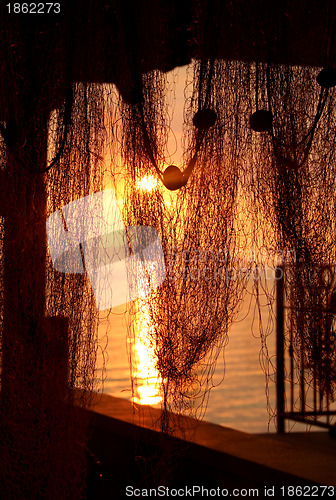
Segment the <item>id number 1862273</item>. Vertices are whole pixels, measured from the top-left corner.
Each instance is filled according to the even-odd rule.
[[[25,3],[11,2],[6,5],[8,14],[59,14],[61,11],[61,4],[57,2],[57,3],[44,2],[32,3]]]

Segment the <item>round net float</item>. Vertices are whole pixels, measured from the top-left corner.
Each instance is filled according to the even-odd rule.
[[[319,85],[323,88],[331,88],[335,86],[336,86],[336,68],[323,68],[319,73],[316,80]]]
[[[193,125],[198,129],[205,130],[213,126],[215,123],[217,119],[217,114],[214,110],[207,108],[200,110],[196,112],[193,118]]]
[[[177,190],[184,186],[186,184],[187,180],[181,171],[178,167],[174,165],[169,165],[163,173],[163,183],[166,188],[172,191]]]
[[[256,132],[263,132],[271,130],[272,126],[272,112],[267,110],[256,110],[250,117],[250,128]]]

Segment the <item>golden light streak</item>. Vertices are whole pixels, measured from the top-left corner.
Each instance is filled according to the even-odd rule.
[[[149,345],[148,338],[148,333],[146,337],[136,338],[134,346],[134,350],[136,354],[137,361],[136,362],[136,367],[133,375],[136,381],[136,389],[134,398],[134,402],[141,404],[147,404],[154,405],[160,403],[162,399],[160,392],[160,378],[155,366],[155,356],[153,350]]]
[[[143,405],[154,405],[162,402],[161,389],[161,384],[162,380],[156,368],[156,362],[155,347],[152,341],[154,334],[153,316],[155,312],[153,309],[153,301],[155,290],[148,296],[138,300],[137,305],[136,330],[134,339],[131,346],[133,363],[132,369],[135,391],[133,398],[133,402]],[[145,285],[140,283],[140,287]],[[151,264],[147,263],[147,267]]]

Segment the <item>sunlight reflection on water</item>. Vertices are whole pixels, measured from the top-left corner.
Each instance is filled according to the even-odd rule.
[[[262,433],[275,430],[273,420],[268,430],[268,424],[270,419],[267,409],[267,403],[265,383],[265,375],[260,364],[260,355],[261,345],[260,338],[252,335],[251,328],[254,315],[254,307],[247,297],[237,319],[229,331],[229,343],[223,355],[219,357],[213,381],[215,386],[210,393],[205,419],[211,422],[248,432],[257,433]],[[127,345],[126,322],[123,315],[113,314],[118,308],[112,312],[109,321],[106,372],[106,378],[103,392],[132,400],[130,373],[127,351]],[[137,389],[134,395],[134,402],[153,405],[160,402],[159,386],[160,382],[152,361],[154,355],[153,350],[144,334],[150,320],[149,314],[144,307],[142,311],[139,323],[139,330],[140,334],[131,347],[133,351],[133,359],[139,361],[132,376],[137,377]],[[275,356],[274,328],[268,340],[269,356]],[[275,395],[275,386],[270,383],[269,400],[274,409]],[[263,314],[266,320],[267,307]],[[104,324],[101,332],[105,330]]]
[[[135,388],[133,400],[136,403],[154,405],[159,403],[163,400],[160,394],[160,384],[161,380],[155,366],[155,355],[154,348],[150,343],[151,318],[148,304],[143,300],[138,300],[137,329],[135,337],[130,344],[132,360],[132,369],[134,380]]]

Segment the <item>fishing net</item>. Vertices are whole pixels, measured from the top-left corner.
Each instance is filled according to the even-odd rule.
[[[1,98],[2,121],[1,168],[2,210],[1,214],[2,256],[1,288],[2,326],[1,439],[0,481],[2,498],[79,498],[85,494],[85,480],[87,465],[87,419],[80,407],[87,407],[95,381],[96,338],[98,314],[90,283],[86,275],[57,272],[47,251],[46,228],[47,217],[65,205],[102,188],[103,168],[101,157],[104,128],[104,103],[103,90],[100,86],[72,82],[72,46],[60,64],[55,64],[55,44],[62,51],[62,37],[71,34],[71,26],[65,25],[61,36],[58,24],[40,26],[40,30],[34,29],[34,21],[28,27],[18,15],[17,20],[2,29],[2,64],[6,71]],[[66,79],[62,80],[59,73],[62,67]]]
[[[254,168],[258,170],[254,175],[262,181],[258,183],[258,195],[262,212],[260,220],[267,220],[263,238],[268,244],[268,248],[272,248],[269,235],[272,231],[274,248],[278,249],[276,263],[284,265],[285,297],[285,330],[288,335],[286,342],[295,361],[287,369],[287,375],[292,387],[292,409],[294,409],[293,386],[300,386],[300,394],[295,404],[295,410],[317,410],[316,397],[319,392],[319,410],[329,410],[329,404],[334,398],[334,385],[335,381],[333,365],[334,335],[330,320],[334,281],[334,271],[335,249],[333,244],[334,224],[334,173],[333,126],[334,114],[333,107],[334,93],[320,81],[323,74],[317,69],[268,64],[259,67],[260,91],[265,97],[261,107],[272,112],[273,120],[271,134],[258,146],[261,159]],[[309,387],[313,388],[314,395],[310,395]]]
[[[231,113],[231,108],[223,105],[228,97],[219,77],[225,71],[226,63],[203,61],[202,68],[196,63],[191,80],[198,81],[205,62],[216,75],[218,87],[211,86],[208,93],[214,101],[212,105],[218,116],[217,124],[208,131],[205,140],[199,145],[200,139],[191,120],[198,109],[198,86],[187,100],[186,114],[190,121],[186,122],[188,146],[184,161],[188,164],[198,149],[198,164],[188,185],[180,189],[177,194],[169,196],[162,183],[156,185],[151,193],[139,189],[141,178],[148,176],[153,177],[168,167],[164,157],[164,144],[156,142],[150,153],[143,139],[150,128],[148,117],[141,104],[131,106],[132,118],[127,113],[123,113],[124,121],[122,127],[127,140],[132,136],[131,148],[122,148],[132,156],[124,159],[130,171],[126,175],[126,213],[129,225],[153,226],[158,229],[164,250],[167,276],[163,285],[141,301],[142,315],[148,315],[153,326],[149,335],[153,346],[162,385],[164,420],[170,410],[195,415],[198,407],[202,411],[202,404],[211,380],[216,358],[227,340],[227,331],[240,298],[246,279],[231,279],[231,274],[236,273],[237,262],[233,263],[231,258],[237,251],[237,229],[233,221],[237,215],[238,167],[239,157],[236,150],[236,143],[230,139],[235,136],[235,131],[226,130],[226,141],[221,140],[222,123],[229,123],[227,112]],[[153,163],[154,150],[160,151],[161,157]],[[232,80],[239,79],[239,70],[232,75]],[[164,141],[167,137],[160,135],[160,139]],[[203,82],[210,83],[206,77]],[[237,125],[233,122],[232,129]]]
[[[227,343],[229,328],[239,311],[246,291],[255,291],[258,318],[265,303],[269,310],[268,323],[257,322],[262,345],[261,360],[268,379],[274,379],[275,369],[266,347],[274,323],[275,281],[265,279],[266,267],[285,266],[285,296],[290,312],[284,316],[293,341],[294,359],[305,367],[304,374],[290,366],[292,387],[304,382],[317,386],[323,400],[332,401],[335,393],[334,275],[335,187],[335,96],[331,84],[334,74],[321,77],[320,69],[292,66],[285,60],[276,65],[270,49],[260,63],[225,61],[216,56],[221,24],[231,6],[198,2],[186,13],[187,20],[178,40],[189,48],[177,61],[187,63],[193,54],[185,89],[183,156],[180,166],[171,165],[167,145],[171,127],[173,91],[166,75],[172,56],[167,44],[153,43],[152,65],[140,58],[142,47],[151,48],[151,33],[140,36],[138,18],[145,22],[144,8],[131,1],[129,10],[117,2],[105,12],[112,25],[102,24],[96,36],[103,38],[113,25],[113,40],[119,48],[115,73],[88,60],[76,66],[73,60],[80,55],[71,21],[38,30],[19,19],[3,29],[1,58],[4,92],[1,96],[1,182],[4,195],[1,201],[2,269],[1,273],[2,343],[1,432],[0,481],[5,498],[79,498],[85,495],[87,420],[82,408],[88,408],[96,380],[98,309],[110,309],[116,294],[112,289],[112,301],[108,307],[109,279],[98,286],[94,271],[129,254],[127,280],[136,297],[127,307],[130,313],[129,346],[140,341],[151,354],[151,361],[161,397],[163,435],[174,434],[176,429],[190,437],[195,427],[184,416],[203,417],[218,357]],[[85,222],[90,242],[81,237],[55,262],[51,242],[72,231],[71,223],[84,215],[70,211],[83,199],[99,200],[108,175],[111,186],[122,192],[122,221],[126,228],[103,240],[104,220],[91,219]],[[115,81],[121,96],[110,86],[81,79],[85,64],[94,66],[102,81]],[[146,10],[147,21],[160,18],[162,34],[172,28],[166,11],[156,6]],[[131,371],[134,396],[141,391],[134,354],[130,346]],[[327,28],[326,66],[333,66],[332,25]],[[104,163],[107,127],[112,155],[111,166]],[[55,217],[54,233],[48,233],[49,253],[47,249],[46,220]],[[87,2],[85,13],[95,19],[94,3]],[[151,190],[141,189],[145,178],[154,179]],[[163,460],[176,452],[162,447]],[[141,257],[132,259],[132,247]],[[98,301],[100,285],[105,289]],[[159,270],[163,261],[165,277]],[[163,259],[157,259],[162,248]]]

